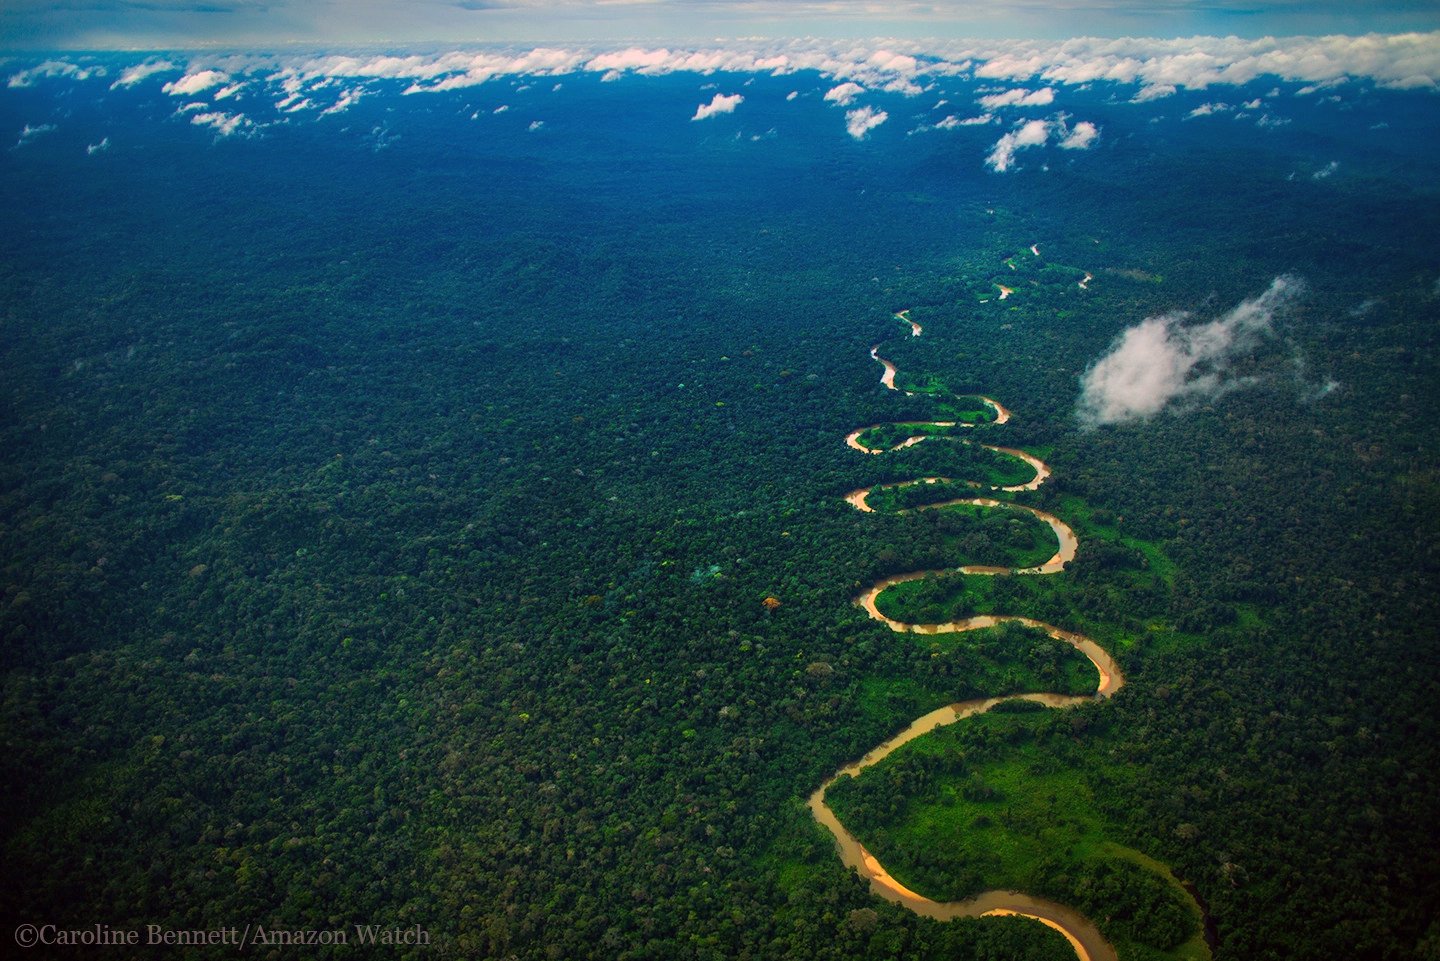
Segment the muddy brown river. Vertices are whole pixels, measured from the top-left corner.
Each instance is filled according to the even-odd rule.
[[[1124,685],[1124,677],[1113,657],[1091,638],[1031,618],[1009,615],[982,615],[944,623],[906,623],[881,614],[876,604],[879,594],[895,585],[953,572],[982,575],[1050,575],[1060,573],[1076,556],[1079,544],[1072,528],[1050,513],[1025,505],[982,497],[950,499],[914,510],[931,510],[963,504],[1028,513],[1047,524],[1057,536],[1057,552],[1039,566],[1020,568],[968,565],[949,570],[923,570],[894,575],[875,582],[855,600],[868,615],[898,633],[928,634],[959,633],[990,628],[1009,622],[1037,629],[1081,652],[1097,670],[1096,693],[1083,697],[1056,693],[1027,693],[959,702],[931,711],[851,764],[845,765],[811,794],[808,803],[814,818],[834,837],[842,862],[867,879],[874,894],[920,915],[941,920],[965,917],[1015,915],[1027,917],[1052,927],[1066,937],[1080,961],[1116,961],[1116,952],[1091,921],[1071,907],[1020,892],[992,890],[961,901],[937,902],[904,886],[846,829],[825,802],[826,791],[841,777],[854,777],[904,745],[936,729],[985,712],[1004,701],[1018,698],[1060,709],[1111,696]],[[981,445],[992,451],[1026,461],[1036,472],[1032,481],[999,489],[1013,492],[1035,490],[1051,475],[1047,466],[1037,458],[1018,449]],[[848,493],[844,499],[861,512],[874,513],[866,498],[876,489],[947,482],[947,477],[927,477],[864,488]],[[930,440],[931,435],[915,434],[888,448],[870,448],[859,439],[878,424],[851,432],[844,440],[851,448],[873,456]],[[883,366],[882,384],[895,391],[896,365],[878,355],[878,343],[870,349],[870,356]],[[1005,424],[1012,414],[991,398],[981,398],[996,414],[995,424]],[[955,427],[956,421],[898,422],[901,427]],[[894,316],[912,326],[912,336],[920,336],[921,328],[902,310]],[[1002,300],[1014,291],[1001,286]]]

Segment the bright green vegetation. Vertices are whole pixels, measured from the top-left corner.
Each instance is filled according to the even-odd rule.
[[[974,476],[984,477],[983,482],[969,482],[953,478],[916,482],[897,482],[873,487],[867,497],[867,505],[877,512],[886,513],[919,509],[928,505],[963,497],[992,496],[993,488],[1026,482],[1034,477],[1034,471],[1022,461],[980,449],[984,457],[967,458],[974,464]],[[962,477],[971,475],[967,467],[954,472]]]
[[[995,411],[978,396],[956,393],[944,377],[925,371],[912,371],[902,365],[895,378],[895,387],[933,401],[934,419],[981,425],[993,422],[996,416]]]
[[[1190,632],[1226,618],[1227,611],[1194,612],[1175,619],[1167,572],[1173,577],[1174,565],[1156,543],[1132,536],[1122,536],[1097,521],[1114,520],[1104,512],[1093,512],[1072,496],[1046,506],[1072,525],[1079,541],[1077,556],[1062,575],[1040,576],[963,575],[955,573],[895,585],[878,595],[877,608],[887,616],[908,623],[937,623],[957,620],[976,614],[1020,614],[1073,629],[1096,638],[1113,652],[1147,644],[1173,644],[1176,631]],[[968,563],[991,563],[968,553],[954,556],[945,566],[955,568]],[[873,506],[881,492],[874,492],[868,500]],[[992,513],[1010,516],[997,508]]]
[[[872,450],[888,450],[914,436],[941,437],[954,435],[955,429],[924,422],[914,423],[890,423],[875,426],[862,432],[857,439],[864,446]]]
[[[1011,623],[984,630],[932,636],[904,635],[912,649],[906,671],[888,676],[868,676],[862,680],[861,711],[878,719],[897,715],[911,719],[946,704],[1001,692],[1055,692],[1080,695],[1093,692],[1097,684],[1096,668],[1083,654],[1037,630]]]
[[[1116,843],[1116,828],[1098,810],[1087,780],[1073,765],[1081,763],[1072,744],[1090,723],[1086,713],[1062,712],[1036,721],[1047,710],[1019,701],[1013,713],[1000,706],[989,714],[939,730],[908,745],[854,779],[841,780],[826,796],[839,817],[902,883],[937,900],[954,900],[992,889],[1028,891],[1073,905],[1095,921],[1124,959],[1206,958],[1192,904],[1171,876],[1153,869],[1152,862]]]
[[[1059,546],[1055,532],[1043,521],[1026,512],[1004,508],[961,503],[917,511],[913,516],[929,528],[947,555],[966,558],[965,562],[997,567],[1020,568],[1038,566],[1055,554]]]

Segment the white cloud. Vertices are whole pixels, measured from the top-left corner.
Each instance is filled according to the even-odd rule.
[[[1323,168],[1312,174],[1312,179],[1316,180],[1320,180],[1328,178],[1334,174],[1339,168],[1339,163],[1336,161],[1331,161]]]
[[[978,103],[988,111],[1008,106],[1045,106],[1054,102],[1054,89],[1048,87],[1033,91],[1017,88],[979,98]]]
[[[234,55],[191,62],[194,73],[219,64],[231,72],[295,73],[308,79],[380,78],[409,80],[414,93],[475,85],[496,77],[532,77],[594,72],[608,79],[630,72],[652,75],[686,72],[708,75],[727,72],[786,74],[812,69],[833,82],[910,93],[930,79],[964,76],[1020,84],[1034,81],[1053,86],[1109,82],[1136,86],[1133,99],[1140,102],[1169,95],[1182,88],[1197,90],[1219,85],[1241,85],[1266,76],[1314,88],[1364,78],[1387,88],[1433,90],[1440,75],[1440,32],[1404,34],[1243,39],[1238,37],[1128,38],[1081,37],[1063,40],[910,41],[889,39],[882,48],[854,40],[732,41],[687,48],[497,47],[405,55]],[[104,69],[54,59],[12,75],[11,85],[22,86],[41,76],[84,78]]]
[[[162,87],[162,91],[172,96],[192,95],[213,87],[227,84],[230,80],[229,74],[216,70],[203,70],[193,73],[189,73],[177,80],[166,84]]]
[[[994,145],[985,162],[995,172],[1006,172],[1014,165],[1014,155],[1017,150],[1044,145],[1050,135],[1050,122],[1043,120],[1030,120],[1000,138]]]
[[[93,76],[104,76],[106,72],[105,68],[98,66],[84,67],[65,61],[52,60],[43,62],[35,67],[20,70],[8,79],[8,86],[12,88],[22,88],[32,86],[36,79],[67,77],[77,80],[86,80]]]
[[[216,131],[218,136],[227,137],[237,132],[254,126],[253,122],[246,118],[244,114],[227,114],[223,112],[216,112],[197,113],[191,117],[191,124],[211,127]]]
[[[1241,39],[1237,37],[1137,38],[1078,38],[1061,41],[1001,41],[963,45],[963,49],[946,51],[952,57],[971,56],[984,61],[974,70],[977,78],[1021,81],[1036,77],[1052,83],[1078,84],[1102,80],[1149,85],[1166,85],[1199,89],[1218,84],[1240,85],[1266,75],[1305,83],[1324,83],[1346,78],[1368,77],[1383,85],[1399,85],[1409,77],[1440,78],[1440,32],[1409,34]]]
[[[1333,78],[1325,81],[1305,86],[1295,91],[1295,96],[1299,97],[1312,95],[1317,92],[1334,88],[1347,82],[1348,78],[1342,76]]]
[[[691,120],[696,121],[706,119],[721,114],[733,113],[738,105],[743,102],[744,98],[741,94],[726,95],[717,92],[709,103],[699,105]]]
[[[795,100],[799,95],[799,91],[791,91],[785,98],[787,102]]]
[[[110,148],[110,141],[107,135],[99,143],[87,145],[86,150],[87,156],[106,151]]]
[[[898,78],[883,85],[881,89],[886,92],[903,94],[908,97],[915,97],[922,93],[923,89],[912,81],[906,78]]]
[[[365,93],[364,88],[354,87],[343,91],[335,103],[321,112],[319,116],[327,116],[343,112],[360,100]]]
[[[860,140],[865,139],[870,131],[888,120],[888,113],[867,106],[847,111],[846,116],[846,125],[847,131],[851,137]]]
[[[155,74],[172,71],[180,69],[178,65],[166,60],[150,61],[129,67],[122,71],[121,76],[111,85],[111,89],[131,86]]]
[[[1185,119],[1197,118],[1230,111],[1234,109],[1230,104],[1215,102],[1207,102],[1193,109],[1187,114]]]
[[[849,106],[859,95],[865,93],[865,88],[856,83],[847,81],[832,88],[825,93],[824,101],[831,102],[843,107]]]
[[[1132,99],[1131,103],[1142,103],[1171,96],[1177,93],[1177,88],[1172,84],[1162,84],[1156,83],[1142,86]]]
[[[217,101],[227,99],[234,96],[244,88],[245,84],[243,81],[225,86],[215,92],[213,99]]]
[[[175,110],[175,115],[182,115],[198,111],[204,111],[209,109],[210,105],[202,101],[188,102]]]
[[[18,140],[12,149],[17,149],[26,145],[37,137],[54,131],[58,129],[55,124],[42,124],[37,126],[33,126],[26,124],[23,129]]]
[[[656,72],[664,68],[673,59],[670,51],[664,48],[652,50],[632,47],[625,50],[601,54],[592,58],[585,65],[586,70],[604,72],[619,71]]]
[[[502,104],[494,109],[493,112],[495,114],[500,114],[509,111],[511,107],[507,104]]]
[[[1302,285],[1292,278],[1277,277],[1261,296],[1243,302],[1221,318],[1205,324],[1185,326],[1188,314],[1176,313],[1148,318],[1123,333],[1106,354],[1084,374],[1076,413],[1086,426],[1145,420],[1175,403],[1213,398],[1246,383],[1231,372],[1232,362],[1253,349],[1260,339],[1271,332],[1276,314],[1304,290]]]
[[[966,126],[976,126],[989,124],[995,119],[990,113],[979,116],[962,119],[954,115],[948,115],[932,125],[920,125],[910,133],[921,133],[933,130],[950,130]]]
[[[535,132],[540,130],[544,127],[545,123],[543,120],[535,120],[530,123],[527,129],[530,132]]]
[[[1099,130],[1093,122],[1083,121],[1076,124],[1072,130],[1061,139],[1058,145],[1061,149],[1074,150],[1082,150],[1091,148],[1099,135]]]

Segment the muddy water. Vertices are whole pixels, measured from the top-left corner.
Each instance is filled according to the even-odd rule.
[[[884,369],[880,382],[889,390],[901,390],[893,383],[898,370],[893,363],[880,357],[878,353],[879,343],[870,348],[869,356],[880,363]],[[911,392],[903,391],[907,396],[911,396]]]
[[[1019,511],[1030,514],[1048,525],[1057,536],[1058,546],[1056,553],[1040,565],[1023,568],[1013,568],[984,565],[967,565],[957,569],[960,573],[988,575],[997,574],[1044,575],[1058,573],[1075,558],[1078,548],[1078,540],[1072,529],[1063,521],[1049,513],[1029,506],[987,498],[956,498],[914,508],[914,511],[931,510],[960,505],[973,505]],[[875,488],[853,492],[845,497],[847,501],[857,506],[855,498]],[[920,572],[913,575],[898,575],[905,580],[915,579],[929,572]],[[866,506],[859,508],[868,512],[872,510]]]
[[[996,285],[1000,291],[999,300],[1004,300],[1014,293],[1015,289],[1002,285],[996,284]]]
[[[998,915],[1017,915],[1035,919],[1063,933],[1081,961],[1115,961],[1117,955],[1096,927],[1080,913],[1062,904],[1018,892],[992,890],[962,901],[936,902],[909,889],[891,875],[881,862],[845,828],[825,802],[826,791],[842,776],[856,777],[867,767],[878,763],[898,748],[938,728],[987,711],[1011,697],[994,697],[955,703],[930,712],[853,763],[842,768],[810,796],[808,803],[814,818],[834,836],[843,863],[867,879],[874,894],[924,916],[939,920]],[[1030,619],[1018,617],[977,617],[945,625],[901,625],[876,613],[871,605],[866,609],[897,631],[958,632],[988,628],[1010,620],[1043,630],[1054,638],[1072,644],[1090,659],[1098,671],[1097,696],[1109,697],[1125,683],[1114,660],[1090,638]],[[1093,697],[1047,693],[1034,693],[1015,696],[1053,708],[1064,708],[1091,701]],[[928,572],[901,576],[907,580],[925,576]]]
[[[827,790],[842,776],[855,776],[905,744],[936,729],[985,712],[1008,698],[996,697],[951,704],[923,716],[855,762],[840,769],[808,798],[812,815],[834,836],[842,862],[867,879],[874,894],[926,917],[942,920],[964,917],[1019,915],[1044,923],[1066,936],[1080,961],[1116,961],[1116,953],[1092,923],[1079,912],[1064,905],[1018,892],[992,890],[962,901],[936,902],[905,887],[843,825],[824,801]],[[977,616],[946,623],[906,623],[884,616],[875,605],[879,594],[891,586],[947,573],[943,571],[915,571],[881,579],[855,600],[872,617],[897,632],[923,634],[958,633],[989,628],[1011,621],[1037,629],[1083,653],[1097,669],[1096,694],[1089,697],[1042,692],[1017,696],[1053,708],[1071,707],[1098,697],[1108,697],[1125,684],[1121,670],[1108,653],[1089,637],[1019,615]],[[1059,549],[1049,560],[1034,568],[963,566],[960,573],[1046,575],[1060,572],[1075,557],[1079,544],[1072,529],[1057,517],[1029,506],[976,497],[953,499],[916,509],[925,510],[960,504],[1024,511],[1045,522],[1056,534]],[[1041,460],[1017,449],[982,445],[994,451],[1026,461],[1036,472],[1029,483],[1003,488],[1011,491],[1037,489],[1051,474]],[[866,499],[875,486],[847,493],[845,500],[861,512],[873,512]],[[850,433],[845,440],[850,447],[872,455],[886,452],[859,442],[868,427]],[[870,354],[886,368],[881,382],[893,390],[896,367],[878,356],[878,344]],[[996,401],[983,399],[996,413],[996,425],[1008,422],[1011,413]],[[883,487],[941,483],[948,478],[927,477]],[[928,434],[909,437],[888,450],[901,449],[926,440]],[[955,426],[953,422],[925,422],[923,426]],[[1002,287],[1002,299],[1009,291]]]
[[[894,315],[897,319],[909,325],[911,329],[911,337],[917,337],[921,336],[923,328],[920,324],[914,321],[909,317],[910,309],[902,310]]]
[[[979,445],[986,449],[1022,460],[1034,469],[1036,475],[1030,480],[1020,485],[993,486],[989,489],[1007,492],[1018,492],[1038,489],[1050,475],[1049,467],[1034,456],[1020,450],[989,445]],[[867,503],[868,494],[876,490],[902,488],[921,484],[928,485],[940,483],[965,483],[972,487],[982,487],[981,483],[973,481],[958,482],[948,477],[937,476],[920,478],[896,483],[882,484],[856,490],[846,494],[844,500],[863,512],[875,512]],[[858,433],[847,436],[847,443],[854,448],[873,454],[883,454],[884,450],[866,448],[858,442]],[[893,451],[916,444],[927,439],[927,435],[911,436],[888,450]],[[963,439],[960,443],[972,443]]]
[[[1079,289],[1088,289],[1089,282],[1094,279],[1092,273],[1086,272],[1084,278],[1078,284]]]

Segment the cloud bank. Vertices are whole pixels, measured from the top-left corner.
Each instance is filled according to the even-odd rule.
[[[1223,316],[1209,323],[1186,326],[1189,314],[1175,313],[1147,318],[1124,332],[1105,355],[1084,374],[1076,413],[1082,424],[1089,427],[1145,420],[1174,405],[1214,398],[1245,383],[1232,370],[1233,362],[1252,350],[1272,330],[1275,317],[1303,292],[1303,286],[1296,278],[1277,277],[1260,297],[1244,301]]]
[[[692,48],[576,46],[492,46],[427,53],[237,54],[194,54],[179,85],[207,69],[303,78],[400,79],[411,81],[410,92],[438,91],[478,85],[504,76],[555,76],[593,71],[613,80],[629,73],[654,76],[676,73],[762,72],[782,75],[810,69],[842,88],[845,84],[912,95],[921,91],[925,81],[960,76],[995,82],[1046,84],[1041,90],[1016,89],[997,93],[1000,98],[1044,98],[1044,89],[1107,82],[1134,86],[1126,98],[1141,102],[1169,96],[1181,90],[1248,83],[1260,77],[1274,77],[1322,91],[1360,78],[1388,88],[1440,90],[1440,32],[1423,33],[1243,38],[1202,36],[1172,39],[1079,37],[1065,40],[887,40],[882,42],[805,40],[739,41]],[[72,59],[48,60],[10,75],[9,84],[16,88],[55,78],[83,79],[105,73],[104,66]],[[125,87],[178,65],[153,59],[125,70],[120,81]],[[838,93],[831,101],[848,106]]]

